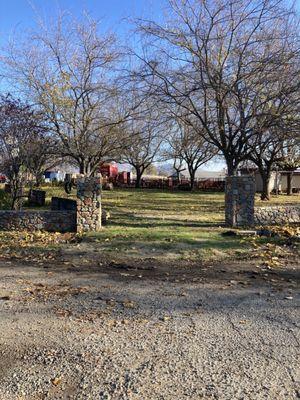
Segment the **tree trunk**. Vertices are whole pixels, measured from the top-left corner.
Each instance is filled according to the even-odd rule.
[[[271,171],[269,171],[263,170],[265,171],[260,171],[260,173],[262,180],[262,187],[261,200],[268,201],[270,200],[270,183]]]
[[[237,172],[237,168],[234,164],[233,160],[230,158],[225,157],[227,169],[227,172],[228,176],[235,176]]]
[[[40,187],[42,183],[43,179],[43,173],[41,172],[37,172],[35,178],[35,185],[36,187]]]
[[[136,172],[136,177],[135,188],[141,188],[141,180],[143,173],[143,172],[140,168],[136,167],[135,166]]]
[[[12,197],[11,210],[20,210],[22,209],[23,201],[23,188],[20,182],[17,181],[12,184],[12,193],[11,191]]]
[[[191,169],[190,171],[189,169],[190,179],[190,187],[191,191],[193,191],[195,186],[195,172],[197,171],[195,171]]]
[[[86,176],[90,176],[91,174],[91,168],[90,163],[89,163],[85,161],[81,161],[79,164],[80,175],[81,174]]]
[[[287,175],[287,194],[288,196],[292,195],[292,184],[293,172],[288,172]]]
[[[79,170],[80,174],[84,175],[85,169],[84,162],[81,162],[79,165]]]
[[[16,192],[14,188],[13,187],[11,193],[12,197],[11,206],[11,210],[18,210],[17,197]]]
[[[269,201],[270,199],[271,194],[270,193],[270,176],[262,176],[262,181],[263,185],[261,194],[260,196],[261,200]]]

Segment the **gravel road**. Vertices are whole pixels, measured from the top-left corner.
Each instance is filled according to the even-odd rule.
[[[209,266],[198,274],[164,272],[160,279],[151,279],[151,271],[117,267],[98,262],[98,268],[83,268],[66,257],[59,263],[54,261],[47,264],[1,260],[0,265],[0,400],[68,399],[131,400],[140,399],[158,400],[189,399],[256,399],[300,399],[300,329],[299,268],[294,265],[289,276],[284,270],[272,275],[255,271],[253,266],[235,264],[233,273],[230,264],[219,270],[220,279],[211,279],[205,272],[209,271]]]

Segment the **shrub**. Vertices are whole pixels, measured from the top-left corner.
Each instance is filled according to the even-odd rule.
[[[10,194],[7,193],[3,190],[5,189],[0,189],[0,209],[10,209],[11,207],[11,198]]]

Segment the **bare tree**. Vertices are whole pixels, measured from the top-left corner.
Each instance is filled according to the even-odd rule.
[[[287,96],[285,93],[283,102],[279,97],[275,102],[269,101],[268,108],[272,108],[272,114],[269,110],[264,115],[257,119],[254,130],[254,133],[248,143],[251,151],[248,158],[251,161],[257,166],[262,179],[263,187],[261,198],[263,200],[270,200],[270,180],[272,171],[285,159],[288,152],[290,142],[295,133],[299,131],[300,126],[299,123],[298,112],[299,100],[295,101],[295,96]],[[280,81],[275,84],[282,84],[283,78],[281,77]],[[256,96],[264,95],[264,90]],[[287,75],[284,79],[288,79]],[[295,140],[293,140],[295,145]]]
[[[292,195],[292,184],[293,174],[296,169],[300,168],[300,138],[296,137],[295,139],[291,139],[286,141],[282,146],[282,156],[278,164],[283,171],[287,173],[287,195]]]
[[[124,124],[123,128],[126,133],[127,143],[124,143],[122,161],[128,163],[135,169],[136,175],[136,188],[141,187],[141,180],[145,170],[151,166],[156,159],[160,151],[166,130],[168,127],[164,118],[161,114],[159,109],[154,105],[152,101],[146,100],[141,103],[134,118],[132,118]]]
[[[257,135],[254,139],[252,143],[251,149],[252,149],[249,159],[256,165],[260,174],[262,181],[262,187],[261,200],[270,200],[270,183],[271,175],[277,163],[281,160],[282,156],[282,140],[281,136],[269,130],[263,134]]]
[[[82,174],[92,175],[102,161],[113,158],[121,143],[118,125],[123,122],[128,114],[126,103],[122,100],[124,80],[120,79],[116,71],[121,55],[114,36],[109,34],[99,35],[99,23],[87,17],[79,21],[66,14],[61,16],[49,28],[42,22],[38,30],[25,40],[11,45],[5,58],[6,66],[6,74],[28,98],[38,105],[47,118],[52,132],[58,144],[59,155],[75,160]]]
[[[184,161],[182,157],[181,156],[177,154],[177,150],[176,152],[171,150],[171,154],[170,154],[173,160],[173,168],[176,174],[176,178],[179,183],[180,179],[181,174],[185,169],[184,165]]]
[[[26,146],[27,151],[30,156],[27,160],[26,165],[26,169],[34,180],[30,180],[30,185],[33,186],[39,187],[42,183],[45,172],[50,169],[58,165],[61,160],[57,155],[57,147],[55,142],[47,130],[47,126],[44,126],[44,131],[38,132],[38,134],[32,131],[30,142]]]
[[[288,9],[284,0],[234,0],[229,2],[225,0],[214,1],[198,0],[183,1],[179,0],[169,0],[168,20],[161,25],[153,21],[138,20],[137,25],[147,42],[143,54],[137,55],[146,64],[139,74],[147,81],[151,80],[155,91],[165,103],[181,108],[183,115],[192,116],[195,131],[200,127],[198,134],[215,146],[225,159],[229,176],[235,174],[240,163],[248,158],[250,152],[249,141],[256,132],[256,124],[259,117],[266,112],[265,105],[299,90],[299,31],[293,18],[293,9]],[[290,75],[290,85],[274,85],[282,75],[286,75],[288,70]],[[272,91],[268,91],[266,96],[256,95],[272,84]]]
[[[193,126],[178,120],[176,124],[174,132],[169,139],[168,143],[170,150],[170,154],[174,160],[182,160],[181,167],[184,161],[190,174],[190,187],[192,191],[194,189],[196,173],[200,166],[211,160],[216,154],[216,152],[212,145],[207,142],[202,136],[198,135],[199,129],[196,132]]]
[[[23,103],[19,100],[15,100],[10,96],[1,97],[0,102],[0,167],[2,172],[8,177],[11,188],[12,198],[11,208],[16,209],[20,208],[22,204],[23,191],[26,181],[26,175],[29,170],[29,166],[32,162],[32,158],[35,152],[35,140],[42,140],[45,131],[45,127],[38,114],[29,106]]]

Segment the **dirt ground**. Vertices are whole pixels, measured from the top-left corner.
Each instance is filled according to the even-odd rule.
[[[0,400],[33,399],[154,399],[232,399],[300,399],[300,294],[300,265],[296,254],[276,268],[265,268],[256,260],[230,260],[220,263],[177,261],[160,261],[154,258],[123,260],[121,253],[109,258],[101,253],[94,244],[80,243],[67,246],[48,261],[9,259],[0,260]]]

